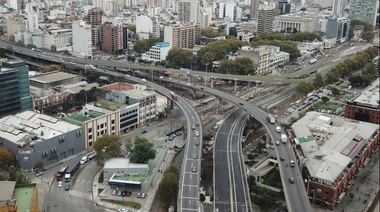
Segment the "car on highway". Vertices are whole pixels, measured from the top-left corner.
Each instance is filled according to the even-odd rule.
[[[282,161],[284,161],[284,157],[281,156],[280,159]]]
[[[195,143],[196,146],[199,146],[199,140],[196,140]]]
[[[148,132],[145,130],[144,130],[140,133],[145,134]]]
[[[65,184],[65,189],[66,191],[70,190],[70,184],[68,183]]]
[[[194,124],[197,126],[199,126],[199,123],[197,122]]]
[[[295,166],[295,162],[292,160],[290,160],[290,166],[293,167]]]
[[[276,130],[278,133],[281,133],[281,128],[282,127],[278,126],[277,125]]]
[[[126,75],[127,79],[128,78],[132,77],[130,75]]]
[[[187,83],[188,86],[190,86],[190,83]]]
[[[147,80],[146,79],[142,79],[142,82],[147,83]]]
[[[197,159],[197,154],[194,153],[193,155],[193,159]]]
[[[195,125],[192,125],[192,128],[190,129],[195,130]]]
[[[243,102],[239,102],[239,105],[244,105],[244,103]]]
[[[108,72],[108,69],[104,69],[105,72]]]
[[[126,209],[122,208],[123,209],[119,209],[118,212],[128,212],[130,210]]]
[[[193,166],[192,171],[192,172],[196,172],[197,171],[195,166]]]
[[[158,78],[162,79],[165,77],[161,76]]]
[[[281,142],[277,141],[274,143],[278,146],[281,144],[279,143]]]
[[[69,63],[72,65],[76,65],[76,63],[72,61]]]
[[[199,136],[199,132],[197,131],[195,131],[195,136],[198,137]]]
[[[290,183],[293,184],[294,184],[294,178],[290,177],[289,180]]]
[[[58,188],[61,188],[63,183],[61,182],[63,181],[59,181],[58,184]]]

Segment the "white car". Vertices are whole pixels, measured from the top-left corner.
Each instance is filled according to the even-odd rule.
[[[117,210],[120,212],[128,212],[128,209],[126,209],[122,208],[122,209]]]
[[[165,77],[161,76],[158,78],[162,79]]]
[[[59,181],[58,184],[58,188],[61,188],[62,186],[62,181]]]
[[[196,138],[197,137],[199,136],[199,132],[197,130],[195,133]]]
[[[132,77],[130,75],[126,75],[127,79],[128,78]]]

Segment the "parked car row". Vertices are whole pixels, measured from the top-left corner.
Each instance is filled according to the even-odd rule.
[[[117,196],[115,195],[120,196],[124,197],[127,196],[127,197],[132,195],[132,192],[124,190],[125,191],[117,190],[113,190],[112,193],[112,195]]]
[[[177,136],[183,135],[182,134],[182,132],[181,131],[177,131],[175,132],[174,132],[168,135],[169,139],[169,141],[171,141]]]

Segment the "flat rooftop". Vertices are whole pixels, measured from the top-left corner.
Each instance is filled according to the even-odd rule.
[[[82,126],[83,123],[94,118],[99,117],[105,114],[106,113],[96,112],[98,111],[93,111],[87,115],[81,114],[83,113],[78,113],[69,115],[66,117],[64,117],[60,118],[64,121],[80,126]]]
[[[35,189],[37,189],[36,184],[29,184],[27,185],[21,185],[17,187],[16,188],[13,195],[13,198],[17,200],[17,207],[18,207],[17,211],[31,211],[34,198],[33,199],[34,195]]]
[[[379,126],[375,124],[348,119],[338,116],[316,112],[308,112],[305,116],[291,126],[295,135],[295,142],[300,146],[305,158],[305,163],[310,173],[311,177],[318,179],[325,183],[333,184],[348,167],[350,163],[370,141],[366,140],[373,137],[379,130]]]
[[[376,109],[380,109],[379,96],[380,91],[379,78],[378,78],[370,85],[355,99],[352,101],[359,105],[369,107]]]
[[[15,187],[16,182],[14,181],[0,181],[0,187],[2,190],[2,192],[0,192],[0,201],[7,200],[13,199],[12,198]]]
[[[134,89],[132,90],[131,90],[124,92],[127,96],[137,99],[141,99],[157,94],[154,92],[143,90]]]
[[[15,115],[11,115],[4,117],[0,119],[0,137],[8,140],[15,143],[21,144],[34,138],[32,142],[38,142],[49,139],[56,136],[60,135],[73,130],[80,129],[80,127],[70,123],[42,114],[37,113],[33,111],[25,111]]]
[[[63,90],[72,94],[77,94],[81,92],[82,91],[89,91],[94,88],[98,88],[99,86],[99,84],[95,82],[93,83],[87,83],[83,81],[82,81],[77,84],[73,86],[69,85],[65,86],[66,88]]]
[[[46,73],[33,77],[31,77],[30,80],[33,81],[40,83],[46,84],[55,82],[64,80],[79,77],[76,75],[64,72],[59,71],[55,71],[53,72]]]
[[[103,100],[96,101],[95,106],[103,108],[107,110],[114,111],[115,111],[121,108],[122,107],[126,106],[126,104],[124,104],[113,102],[107,100],[101,99]]]

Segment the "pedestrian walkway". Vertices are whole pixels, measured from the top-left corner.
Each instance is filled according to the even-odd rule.
[[[69,195],[74,196],[85,199],[92,201],[93,197],[91,194],[89,194],[82,192],[74,190],[69,190]]]

